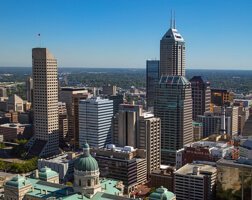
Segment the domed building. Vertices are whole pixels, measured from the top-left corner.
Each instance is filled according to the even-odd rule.
[[[150,200],[176,200],[176,198],[175,194],[169,191],[165,188],[162,185],[161,187],[156,189],[156,191],[150,194],[149,199]]]
[[[82,155],[75,161],[74,166],[74,190],[77,192],[82,194],[86,196],[92,197],[96,193],[101,191],[101,187],[99,177],[100,174],[98,164],[96,160],[92,157],[90,153],[90,148],[89,146],[86,142],[83,147],[83,155]]]

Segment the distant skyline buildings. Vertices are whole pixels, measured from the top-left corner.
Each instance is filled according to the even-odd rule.
[[[235,40],[236,36],[240,34],[240,30],[244,30],[247,35],[252,35],[252,29],[250,25],[252,1],[248,1],[238,4],[234,1],[207,0],[203,2],[198,0],[189,3],[175,0],[163,1],[147,0],[143,2],[139,1],[116,1],[108,0],[110,3],[100,0],[93,1],[67,2],[62,3],[58,0],[52,2],[47,0],[34,3],[9,0],[1,4],[2,11],[0,15],[2,30],[0,40],[1,46],[5,48],[0,49],[0,66],[31,66],[29,49],[34,46],[47,46],[55,53],[59,61],[59,67],[145,67],[145,59],[159,59],[159,46],[158,41],[168,26],[170,9],[176,10],[176,19],[180,25],[179,29],[186,37],[188,51],[187,68],[193,68],[230,69],[234,68],[251,69],[250,54],[252,50],[251,39],[246,37],[239,37]],[[49,6],[59,8],[53,11],[47,11]],[[204,51],[201,50],[204,43]],[[40,39],[37,37],[40,32]]]

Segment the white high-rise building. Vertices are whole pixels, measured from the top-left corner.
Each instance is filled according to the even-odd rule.
[[[35,139],[29,153],[36,154],[39,156],[43,156],[55,154],[58,152],[59,145],[58,120],[58,74],[57,61],[47,48],[33,48],[32,51],[33,89],[33,101],[34,119]]]
[[[174,75],[185,76],[185,42],[183,38],[176,28],[175,25],[175,21],[171,20],[171,26],[170,28],[165,34],[160,41],[160,71],[159,75],[161,76],[165,76],[169,75],[172,76]]]
[[[86,100],[80,100],[79,103],[79,146],[81,147],[87,142],[92,147],[102,148],[111,143],[111,135],[113,111],[113,101],[108,99],[102,99],[98,97],[94,97]]]

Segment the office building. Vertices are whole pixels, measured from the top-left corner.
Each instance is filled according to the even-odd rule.
[[[124,95],[120,94],[116,94],[118,95],[113,95],[108,97],[109,100],[113,100],[113,115],[116,115],[119,111],[119,105],[124,103]]]
[[[58,104],[59,121],[59,137],[60,141],[62,141],[66,139],[68,132],[68,118],[67,114],[66,103],[60,102]]]
[[[62,87],[60,93],[60,101],[66,103],[68,122],[68,130],[67,139],[73,147],[78,148],[79,146],[79,102],[80,100],[84,100],[90,97],[92,97],[91,96],[86,89],[82,88],[64,87]]]
[[[127,104],[121,104],[119,107],[119,112],[115,117],[115,118],[113,122],[113,143],[118,146],[132,146],[135,148],[137,147],[138,139],[137,137],[139,128],[139,118],[142,114],[142,107],[141,105]]]
[[[207,137],[213,134],[221,134],[221,126],[222,116],[216,115],[213,114],[215,113],[207,112],[203,115],[198,115],[197,118],[197,122],[199,122],[203,124],[203,138],[206,137]],[[225,116],[225,132],[230,135],[231,135],[231,125],[232,127],[231,121],[231,117],[229,117]]]
[[[180,200],[186,200],[190,199],[195,200],[210,200],[215,199],[215,190],[217,174],[217,168],[210,165],[198,164],[186,164],[186,165],[177,170],[174,174],[174,186],[175,190],[176,198]]]
[[[151,179],[151,187],[155,187],[156,188],[162,186],[168,189],[168,190],[173,192],[174,190],[174,173],[176,170],[175,168],[171,167],[166,167],[161,169],[159,169],[152,171],[150,181]]]
[[[138,105],[126,104],[121,104],[120,106],[119,113],[115,117],[113,121],[113,144],[120,146],[131,146],[135,148],[146,149],[147,167],[148,179],[151,172],[152,171],[159,168],[161,160],[160,156],[160,132],[161,130],[160,119],[155,117],[152,113],[142,111],[142,106]]]
[[[159,118],[155,118],[153,114],[147,113],[143,113],[143,114],[139,119],[139,130],[137,136],[137,148],[144,149],[146,149],[147,169],[147,174],[149,179],[149,177],[152,171],[160,168],[161,160],[160,146],[161,128],[161,123]]]
[[[33,100],[34,122],[34,127],[35,133],[34,137],[33,144],[29,151],[32,154],[37,154],[37,156],[46,156],[58,153],[59,148],[59,144],[58,107],[58,76],[57,61],[47,48],[34,48],[32,51],[33,89]]]
[[[26,100],[32,103],[33,95],[33,81],[32,77],[28,77],[26,81]]]
[[[79,103],[79,145],[80,147],[84,145],[86,141],[90,144],[91,147],[95,147],[102,148],[106,146],[106,144],[111,144],[112,127],[113,109],[113,101],[112,101],[108,99],[102,99],[99,97],[92,97],[92,98],[85,100],[80,100]]]
[[[176,28],[175,23],[175,19],[173,22],[172,20],[170,28],[165,34],[160,41],[160,71],[159,75],[162,76],[168,76],[166,75],[173,76],[175,75],[180,76],[185,76],[185,42],[183,38]]]
[[[7,89],[4,87],[0,87],[0,97],[7,97]]]
[[[102,87],[102,94],[106,96],[109,96],[116,95],[117,91],[116,90],[116,86],[115,85],[111,85],[109,84]]]
[[[159,60],[147,60],[146,63],[146,93],[147,105],[148,109],[149,109],[153,108],[154,104],[155,96],[155,87],[157,83],[159,80]]]
[[[221,158],[236,159],[239,157],[239,150],[233,146],[232,146],[226,142],[222,142],[204,141],[197,141],[199,142],[194,142],[187,145],[183,148],[177,151],[176,156],[176,168],[178,169],[188,163],[191,163],[195,161],[202,161],[215,162]]]
[[[5,142],[15,142],[15,140],[20,139],[27,139],[28,137],[28,135],[25,135],[26,131],[28,131],[28,132],[32,130],[32,128],[30,124],[26,124],[12,123],[6,123],[8,124],[4,124],[0,125],[0,135],[2,135]],[[29,136],[31,136],[30,134]]]
[[[129,146],[121,147],[117,147],[114,145],[107,145],[107,148],[98,149],[98,148],[91,149],[91,152],[94,156],[98,163],[100,167],[100,172],[102,177],[105,177],[117,179],[119,178],[125,186],[125,192],[127,193],[134,190],[134,187],[138,185],[143,184],[147,182],[147,169],[146,154],[145,150],[141,149],[135,149]]]
[[[183,148],[184,145],[193,141],[192,115],[192,108],[191,87],[190,83],[185,77],[181,76],[162,76],[159,82],[157,90],[156,98],[155,102],[154,111],[155,116],[161,118],[161,164],[171,164],[175,165],[176,155],[176,150]]]
[[[14,94],[10,96],[7,101],[7,111],[19,112],[23,112],[24,110],[24,102],[22,98],[15,94]]]
[[[71,152],[69,152],[69,153],[57,156],[50,157],[45,159],[38,159],[38,169],[40,170],[45,167],[50,168],[59,174],[59,179],[61,182],[65,182],[70,180],[73,178],[74,168],[74,161],[77,159],[75,153]]]
[[[234,93],[229,91],[225,89],[211,89],[211,103],[212,105],[221,106],[230,106],[233,101],[234,97]]]
[[[197,141],[203,138],[203,124],[198,122],[193,121],[192,126],[193,124],[193,137],[194,141]]]
[[[210,112],[211,93],[210,86],[210,82],[209,82],[202,77],[200,76],[194,76],[194,77],[190,79],[191,86],[192,92],[192,102],[193,108],[192,106],[193,112],[193,117],[192,115],[193,120],[196,120],[198,114],[199,115],[204,115],[205,112]]]

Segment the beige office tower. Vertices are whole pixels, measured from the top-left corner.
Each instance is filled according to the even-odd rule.
[[[160,118],[155,118],[153,114],[148,113],[144,113],[141,117],[140,115],[139,124],[139,129],[138,133],[137,142],[138,143],[137,148],[144,149],[146,149],[147,167],[147,177],[149,178],[152,171],[159,169],[160,169],[161,160],[160,145],[160,141],[161,125]]]
[[[161,160],[160,156],[160,135],[161,127],[159,118],[154,117],[154,115],[148,112],[142,112],[142,105],[121,104],[119,108],[119,113],[115,116],[113,124],[113,143],[121,147],[127,146],[131,146],[135,148],[144,149],[146,150],[147,166],[147,172],[148,178],[152,171],[160,168],[160,164]]]
[[[137,142],[138,122],[139,118],[142,114],[142,106],[140,105],[125,104],[121,104],[119,107],[119,113],[116,115],[113,126],[113,143],[117,145],[122,147],[125,146],[131,146],[136,148],[137,146]]]
[[[59,147],[59,137],[58,128],[59,130],[58,121],[58,78],[57,61],[47,48],[33,48],[32,51],[32,56],[33,84],[34,90],[33,99],[34,121],[35,136],[35,140],[32,147],[31,146],[30,152],[39,156],[46,156],[58,153]]]
[[[58,103],[59,115],[59,139],[60,141],[64,141],[66,139],[68,131],[68,119],[67,114],[66,103],[62,102],[60,102]]]
[[[67,140],[76,148],[80,147],[79,146],[79,102],[80,100],[84,100],[90,97],[91,97],[87,90],[83,89],[84,88],[65,87],[61,89],[59,97],[61,102],[65,102],[66,104],[68,119],[68,133]]]
[[[173,75],[185,76],[185,43],[183,38],[177,30],[175,26],[175,21],[173,21],[170,28],[165,34],[160,41],[160,71],[159,75],[162,76],[168,76],[166,75],[175,76]]]

